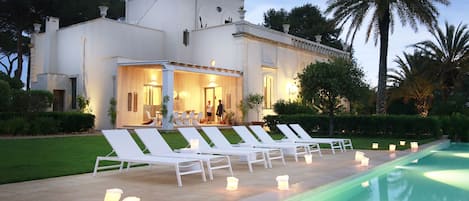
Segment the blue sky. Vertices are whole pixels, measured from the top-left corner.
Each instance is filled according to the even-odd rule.
[[[388,60],[388,69],[395,68],[396,64],[392,61],[398,56],[402,56],[402,52],[406,51],[410,52],[412,49],[407,47],[410,45],[425,40],[433,40],[431,35],[424,26],[419,26],[418,32],[414,32],[409,26],[402,27],[399,21],[395,23],[394,31],[390,37]],[[355,55],[359,64],[363,69],[366,75],[365,80],[373,87],[377,86],[378,74],[379,48],[380,47],[374,46],[374,41],[371,37],[367,44],[365,41],[365,37],[366,25],[357,35],[354,43]],[[245,0],[246,18],[249,21],[255,24],[261,24],[263,21],[263,13],[270,8],[274,8],[277,10],[281,8],[288,10],[294,7],[302,6],[307,3],[318,6],[323,12],[327,6],[327,0]],[[440,15],[439,20],[440,27],[444,27],[445,20],[451,24],[458,25],[459,23],[468,24],[469,16],[469,0],[452,0],[450,6],[439,6]],[[345,40],[345,34],[340,37]]]

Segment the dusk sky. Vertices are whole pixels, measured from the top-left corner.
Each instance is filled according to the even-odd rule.
[[[409,45],[425,40],[433,40],[433,38],[425,26],[419,26],[418,32],[414,32],[409,26],[402,27],[401,23],[396,21],[394,31],[390,36],[388,60],[388,70],[397,66],[393,61],[397,56],[402,56],[403,51],[411,52],[412,50]],[[366,25],[357,34],[354,44],[355,54],[359,65],[363,68],[366,75],[365,80],[373,87],[377,87],[378,73],[379,47],[374,45],[374,41],[372,37],[366,44],[365,39]],[[327,0],[245,0],[246,19],[252,23],[257,24],[262,24],[263,20],[263,13],[270,8],[278,9],[283,8],[289,11],[291,8],[301,6],[307,3],[318,6],[323,12],[327,6]],[[452,0],[450,6],[438,6],[440,13],[439,21],[440,27],[444,30],[444,24],[447,20],[450,24],[457,25],[460,23],[464,24],[468,24],[469,14],[469,1],[465,0]],[[348,30],[344,30],[341,38],[345,41],[345,35]]]

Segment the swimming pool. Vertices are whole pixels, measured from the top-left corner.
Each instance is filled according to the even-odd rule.
[[[303,200],[320,201],[324,200],[331,201],[434,201],[469,201],[469,144],[465,144],[443,143],[444,144],[435,145],[417,153],[398,159],[382,166],[377,167],[368,173],[355,176],[344,181],[339,181],[287,199],[291,201]]]

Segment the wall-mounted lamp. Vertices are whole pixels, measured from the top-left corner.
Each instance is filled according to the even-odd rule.
[[[210,62],[210,66],[213,67],[215,67],[216,63],[216,62],[213,58]]]

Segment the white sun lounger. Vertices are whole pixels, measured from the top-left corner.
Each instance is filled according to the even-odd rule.
[[[217,127],[202,127],[202,129],[209,138],[216,148],[225,149],[243,150],[256,151],[262,151],[265,155],[269,167],[272,168],[272,160],[273,160],[277,159],[282,160],[283,164],[285,165],[284,155],[282,150],[278,148],[265,148],[267,147],[262,148],[258,147],[259,148],[249,147],[236,147],[232,146],[230,142],[228,141]]]
[[[231,149],[224,149],[212,148],[203,138],[197,130],[193,127],[188,127],[184,128],[178,128],[179,131],[185,139],[189,142],[192,140],[199,140],[199,146],[198,150],[193,150],[199,153],[214,154],[245,157],[249,168],[249,172],[253,172],[252,165],[254,163],[264,163],[264,167],[267,168],[267,162],[265,156],[262,151],[235,150]]]
[[[229,156],[205,155],[193,153],[177,153],[172,150],[161,135],[156,128],[146,128],[142,129],[135,129],[135,131],[144,144],[146,148],[150,153],[151,155],[158,156],[168,157],[183,158],[189,158],[196,159],[204,161],[207,167],[208,172],[210,180],[213,180],[213,170],[225,168],[228,168],[232,177],[233,175],[232,168]]]
[[[331,148],[333,154],[335,154],[335,148],[336,148],[340,149],[341,153],[343,150],[341,144],[342,140],[338,139],[328,138],[330,139],[312,139],[314,138],[308,139],[300,139],[294,132],[294,131],[289,128],[288,125],[284,124],[276,124],[277,128],[284,134],[286,138],[283,140],[290,141],[301,143],[312,143],[325,144],[329,144]]]
[[[274,143],[280,144],[307,145],[308,154],[312,153],[313,152],[318,152],[318,153],[321,157],[322,155],[319,145],[316,143],[299,143],[291,142],[279,141],[275,141],[261,126],[257,125],[250,125],[249,127],[259,138],[262,142],[262,143],[271,144],[276,144]]]
[[[324,141],[331,140],[340,140],[341,150],[342,151],[346,151],[346,147],[349,147],[352,151],[353,149],[353,147],[351,139],[343,138],[313,138],[298,124],[289,124],[290,127],[299,135],[301,139],[308,140],[312,139],[315,140],[326,140]],[[332,143],[331,145],[331,150],[332,148]]]
[[[135,142],[127,130],[121,129],[117,130],[102,130],[102,132],[113,149],[117,156],[109,156],[110,154],[106,156],[98,156],[96,160],[93,176],[95,176],[98,170],[103,169],[107,169],[119,167],[121,172],[124,163],[128,163],[129,168],[131,163],[140,163],[152,165],[163,165],[172,166],[175,168],[178,186],[182,187],[181,175],[201,173],[204,182],[206,181],[205,172],[203,167],[203,163],[201,160],[185,158],[181,158],[161,157],[145,155]],[[99,161],[112,161],[121,162],[120,165],[112,165],[99,167]],[[182,170],[188,168],[187,172]]]
[[[232,128],[234,129],[237,134],[241,137],[245,144],[246,144],[253,147],[269,148],[273,148],[282,149],[285,154],[285,152],[290,153],[294,153],[292,154],[294,157],[296,162],[298,162],[298,156],[300,155],[304,155],[309,153],[308,149],[308,145],[302,144],[291,144],[275,143],[271,144],[267,143],[262,143],[257,140],[254,135],[250,132],[246,126],[233,126]]]

